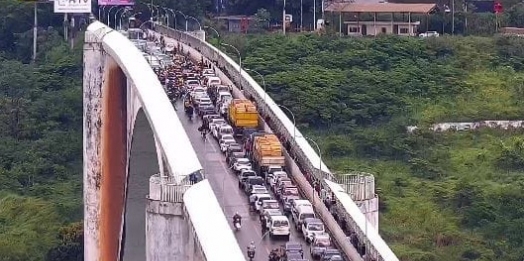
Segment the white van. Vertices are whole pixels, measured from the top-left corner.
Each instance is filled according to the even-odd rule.
[[[218,93],[218,101],[222,103],[226,103],[226,100],[232,100],[233,98],[230,92],[225,92],[223,91]]]
[[[215,76],[209,76],[207,79],[207,86],[209,87],[215,85],[220,85],[221,83],[221,79],[219,77]]]
[[[283,236],[289,239],[290,233],[290,223],[287,217],[282,215],[280,216],[276,215],[278,216],[269,216],[269,217],[266,222],[266,226],[269,230],[269,233],[270,237]]]
[[[315,236],[324,234],[325,230],[324,225],[320,219],[314,218],[307,218],[303,220],[302,225],[302,231],[304,239],[305,239],[306,243],[310,243],[314,240]]]
[[[308,218],[316,218],[316,216],[312,207],[308,206],[301,206],[297,208],[297,211],[292,213],[293,220],[295,221],[295,226],[297,230],[301,231],[303,221]]]

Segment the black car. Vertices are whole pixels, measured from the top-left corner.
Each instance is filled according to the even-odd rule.
[[[331,261],[332,258],[336,258],[334,259],[337,260],[337,258],[341,256],[341,254],[339,250],[330,248],[328,249],[326,249],[322,254],[320,260],[323,261]]]
[[[241,152],[233,152],[227,155],[226,158],[226,163],[228,163],[228,166],[231,167],[232,167],[237,158],[245,158],[245,154],[242,150]]]
[[[290,252],[292,253],[287,253],[286,256],[286,260],[291,261],[295,261],[304,260],[302,254],[301,254],[297,252]]]
[[[243,152],[243,146],[237,143],[229,145],[225,153],[226,160],[232,153],[239,152]]]
[[[261,177],[257,176],[250,176],[241,184],[241,188],[243,188],[245,192],[249,194],[252,185],[264,185],[264,181]]]
[[[285,245],[286,256],[292,253],[297,253],[301,255],[302,258],[303,254],[303,248],[301,244],[297,242],[287,242]]]

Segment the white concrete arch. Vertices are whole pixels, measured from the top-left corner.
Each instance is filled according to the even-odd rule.
[[[85,245],[84,256],[87,261],[97,260],[112,261],[121,259],[122,236],[131,143],[137,113],[142,107],[153,131],[159,160],[159,170],[162,174],[164,164],[171,178],[178,184],[186,183],[186,177],[193,172],[200,171],[202,167],[192,146],[160,83],[141,53],[130,41],[121,34],[99,22],[95,22],[87,28],[84,49],[84,210],[84,241]]]

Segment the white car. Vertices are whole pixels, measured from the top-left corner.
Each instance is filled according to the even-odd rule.
[[[434,31],[429,31],[419,34],[419,37],[422,38],[434,37],[438,37],[441,35],[438,32]]]
[[[212,130],[213,130],[219,126],[223,125],[227,125],[227,121],[226,123],[225,119],[221,118],[215,118],[214,120],[213,118],[209,124],[209,129]]]
[[[212,105],[212,102],[210,98],[206,96],[207,97],[201,97],[199,100],[198,104],[201,105]]]
[[[264,186],[258,185],[254,185],[253,187],[252,185],[251,195],[256,194],[267,194],[269,193],[266,187]]]
[[[228,125],[222,125],[218,127],[220,128],[215,128],[213,131],[213,136],[218,139],[221,139],[222,136],[228,135],[233,136],[234,132],[232,127]]]
[[[222,152],[225,152],[230,144],[236,143],[236,141],[233,137],[232,135],[223,135],[219,142],[220,148]]]
[[[247,158],[238,158],[234,164],[233,163],[233,167],[234,171],[238,172],[242,170],[243,169],[251,169],[252,167],[250,160]]]

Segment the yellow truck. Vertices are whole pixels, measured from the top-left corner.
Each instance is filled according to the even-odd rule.
[[[229,119],[232,126],[236,134],[240,134],[244,129],[256,129],[259,125],[259,115],[256,107],[251,101],[243,99],[233,99],[230,104],[228,110]]]
[[[285,159],[283,155],[283,149],[281,144],[277,137],[273,134],[263,134],[259,135],[253,136],[252,159],[254,164],[254,169],[262,175],[270,167],[276,167],[274,166],[284,167],[285,163]]]

